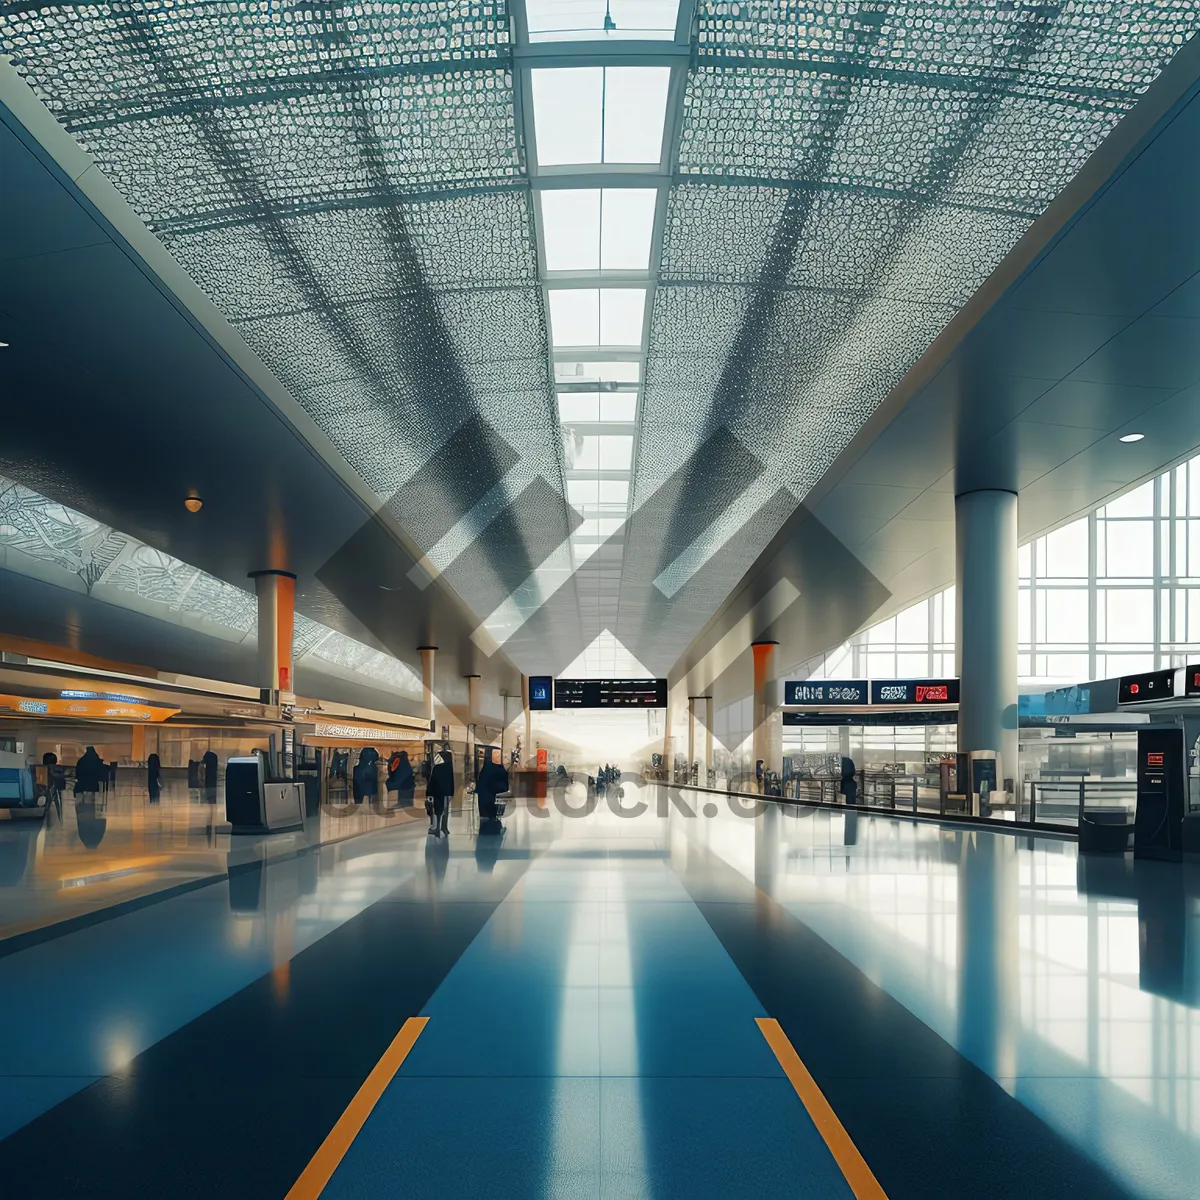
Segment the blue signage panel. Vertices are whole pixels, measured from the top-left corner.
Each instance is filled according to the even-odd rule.
[[[869,701],[867,680],[850,680],[846,681],[826,680],[789,681],[784,683],[784,705],[866,705]]]
[[[529,707],[531,711],[552,711],[554,706],[553,701],[553,678],[548,676],[530,676],[529,681]]]

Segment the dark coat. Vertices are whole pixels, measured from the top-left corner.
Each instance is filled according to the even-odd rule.
[[[409,792],[413,791],[415,784],[414,773],[406,752],[401,752],[398,757],[398,761],[389,775],[386,784],[388,791]]]
[[[482,819],[494,817],[497,795],[508,791],[509,787],[508,773],[502,765],[488,761],[482,767],[477,778],[476,789],[478,810]]]
[[[427,785],[427,795],[432,798],[453,796],[455,787],[452,758],[450,752],[438,750],[433,757],[433,765]]]

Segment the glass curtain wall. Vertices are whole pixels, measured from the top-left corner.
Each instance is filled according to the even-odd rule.
[[[1022,683],[1069,683],[1200,661],[1200,455],[1127,492],[1081,518],[1020,547],[1019,676]],[[846,643],[787,672],[788,678],[939,677],[955,675],[955,589],[948,588],[857,634]]]

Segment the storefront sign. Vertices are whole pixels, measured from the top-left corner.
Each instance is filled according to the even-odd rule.
[[[930,680],[874,680],[871,684],[871,704],[876,705],[935,705],[957,704],[959,700],[959,679],[934,679]]]

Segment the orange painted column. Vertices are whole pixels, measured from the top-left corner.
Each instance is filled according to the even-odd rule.
[[[266,703],[278,702],[276,696],[266,693],[294,692],[293,665],[292,661],[295,599],[295,574],[278,570],[264,570],[250,573],[255,582],[257,600],[258,682]]]
[[[756,762],[762,760],[765,770],[782,771],[782,745],[781,718],[774,700],[773,692],[776,642],[763,640],[752,643],[753,665],[753,756]]]

